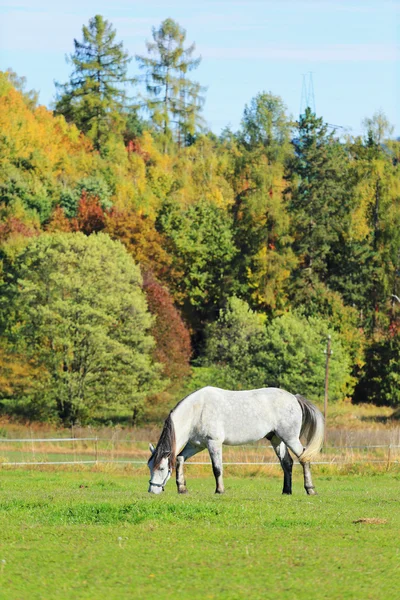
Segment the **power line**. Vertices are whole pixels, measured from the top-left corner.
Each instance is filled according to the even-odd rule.
[[[308,72],[307,74],[303,74],[302,88],[300,106],[300,116],[304,116],[306,109],[310,108],[313,113],[316,114],[316,108],[314,88],[313,79],[313,72]],[[351,127],[339,125],[328,123],[326,123],[327,128],[333,131],[336,130],[341,130],[341,135],[348,133],[352,131]]]

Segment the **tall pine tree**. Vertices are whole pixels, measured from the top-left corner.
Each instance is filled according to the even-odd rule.
[[[55,113],[64,115],[67,121],[72,122],[92,140],[95,148],[99,150],[112,134],[118,134],[123,131],[126,119],[127,95],[123,86],[134,81],[127,76],[128,65],[131,59],[123,48],[123,42],[116,42],[116,32],[111,23],[105,20],[100,14],[89,20],[89,25],[82,28],[83,42],[74,40],[75,50],[66,60],[74,66],[68,83],[62,84],[56,83],[57,91]]]
[[[293,300],[297,303],[301,303],[319,282],[327,283],[330,275],[330,264],[341,245],[341,238],[348,230],[350,219],[350,189],[348,161],[345,148],[334,136],[334,132],[329,133],[327,125],[308,108],[297,123],[298,137],[293,140],[295,152],[294,157],[289,161],[286,176],[289,182],[286,193],[291,221],[291,233],[293,237],[293,249],[298,259],[298,267],[293,273]]]
[[[136,59],[141,69],[146,71],[145,77],[147,93],[146,104],[154,124],[161,134],[165,151],[171,141],[175,138],[179,145],[184,144],[189,135],[193,135],[202,123],[200,114],[204,100],[201,94],[204,89],[198,83],[191,81],[188,77],[188,73],[199,66],[202,57],[194,58],[195,43],[185,48],[186,31],[173,19],[168,18],[162,22],[159,28],[152,29],[153,42],[147,42],[148,56],[137,55]]]

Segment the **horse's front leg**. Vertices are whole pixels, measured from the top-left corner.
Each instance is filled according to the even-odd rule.
[[[186,482],[184,476],[184,471],[183,467],[185,459],[182,455],[179,455],[176,460],[176,481],[178,492],[182,494],[187,493]]]
[[[216,493],[220,494],[224,493],[223,476],[222,453],[222,443],[217,441],[209,440],[207,445],[209,452],[212,464],[213,472],[215,477],[216,483]]]
[[[188,492],[186,485],[186,481],[184,475],[184,462],[189,458],[193,456],[205,448],[202,446],[192,445],[189,441],[177,457],[176,462],[176,481],[178,493],[183,494]]]

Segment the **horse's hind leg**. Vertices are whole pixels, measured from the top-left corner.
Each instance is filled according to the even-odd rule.
[[[288,451],[288,449],[284,442],[275,434],[271,437],[266,438],[269,439],[281,464],[284,474],[283,494],[292,494],[292,472],[293,460]]]
[[[316,495],[317,493],[313,484],[311,475],[310,462],[303,462],[300,460],[301,463],[303,468],[304,480],[304,486],[306,491],[308,495]]]
[[[298,458],[301,464],[303,469],[304,481],[304,487],[308,495],[316,495],[317,493],[315,490],[312,480],[310,466],[310,462],[302,461],[301,456],[304,450],[304,449],[299,439],[290,439],[285,440],[287,445],[294,453]]]
[[[195,446],[189,442],[183,449],[177,457],[176,462],[176,481],[178,492],[182,494],[187,493],[186,481],[184,475],[184,462],[189,458],[193,456],[199,452],[204,449],[203,447]]]
[[[215,477],[216,483],[216,493],[220,494],[224,493],[223,477],[222,454],[222,443],[213,440],[209,440],[207,445],[209,452],[212,464],[213,472]]]

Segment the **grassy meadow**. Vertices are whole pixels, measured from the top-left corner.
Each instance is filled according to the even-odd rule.
[[[397,465],[385,472],[363,467],[340,472],[322,466],[313,470],[319,496],[309,497],[304,493],[299,468],[295,469],[293,497],[281,496],[281,475],[277,467],[267,473],[246,471],[247,477],[228,467],[225,480],[227,492],[224,496],[214,496],[214,482],[207,467],[187,467],[189,495],[178,496],[172,480],[163,495],[157,497],[148,495],[146,470],[81,468],[77,470],[1,470],[0,475],[0,600],[28,599],[152,599],[160,598],[221,599],[265,598],[294,599],[392,599],[398,596],[400,553],[398,534],[400,527],[399,493],[400,473]]]

